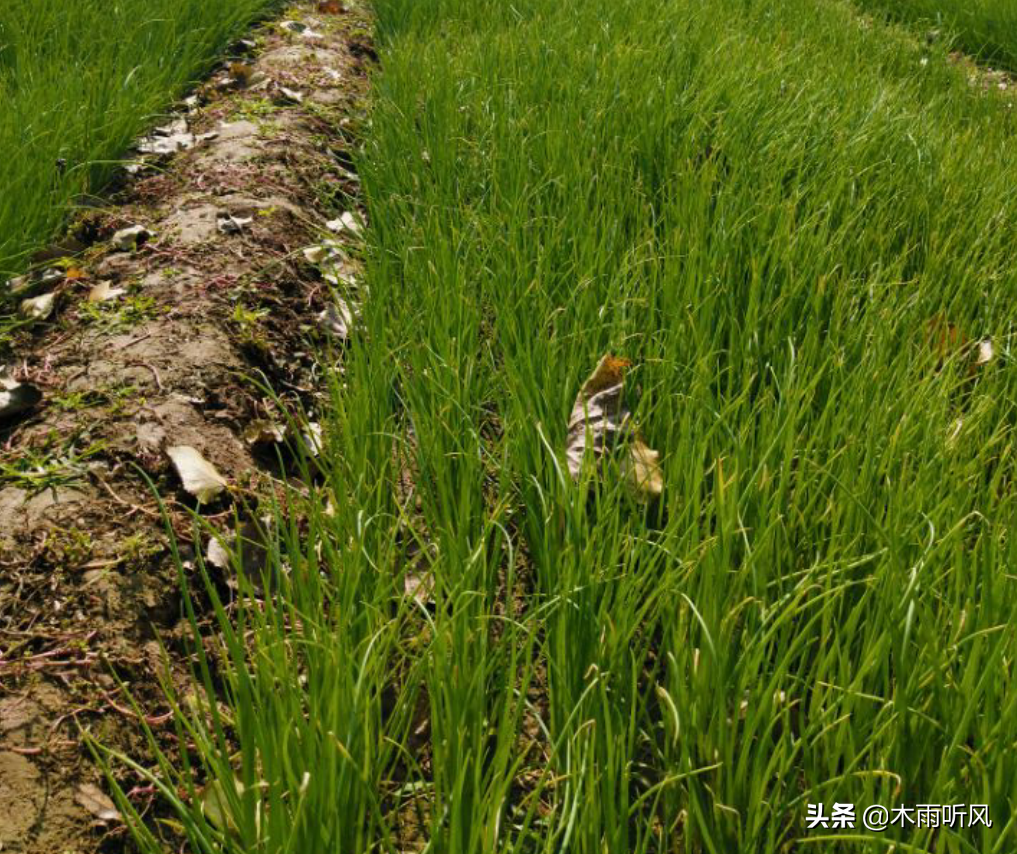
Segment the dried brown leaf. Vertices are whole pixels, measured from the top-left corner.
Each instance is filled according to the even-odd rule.
[[[659,464],[659,453],[646,445],[631,421],[631,414],[624,402],[624,372],[631,364],[628,360],[610,355],[605,355],[584,383],[574,404],[568,426],[567,460],[570,475],[578,481],[589,453],[597,464],[608,453],[624,445],[624,455],[620,462],[621,471],[626,483],[638,498],[650,498],[663,493],[663,476]]]

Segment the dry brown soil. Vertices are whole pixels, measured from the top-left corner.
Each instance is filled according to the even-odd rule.
[[[282,18],[259,27],[179,111],[194,135],[215,134],[187,150],[149,163],[114,193],[81,212],[70,229],[83,251],[66,263],[53,316],[18,334],[13,351],[0,354],[17,378],[41,388],[43,400],[33,411],[0,423],[0,851],[31,854],[132,850],[122,825],[102,815],[103,778],[83,740],[86,733],[145,762],[146,750],[137,715],[118,680],[122,679],[161,739],[173,740],[157,675],[164,670],[160,642],[184,680],[187,628],[167,533],[147,477],[162,495],[185,560],[193,554],[191,510],[225,526],[233,517],[238,495],[253,496],[273,487],[275,450],[260,451],[245,439],[245,429],[258,418],[281,418],[281,410],[320,412],[324,391],[314,356],[323,338],[316,319],[330,298],[329,287],[302,251],[320,240],[327,220],[355,207],[359,184],[351,160],[373,55],[365,12],[347,3],[300,2]],[[165,452],[172,445],[193,445],[236,487],[204,508],[183,490]],[[138,224],[154,236],[135,250],[117,251],[110,242],[117,229]],[[153,808],[153,791],[126,773],[123,782],[139,810]],[[89,302],[89,292],[102,281],[125,292],[107,302]],[[238,230],[220,226],[228,216],[242,223]],[[350,270],[356,271],[356,246],[350,245]],[[281,25],[298,20],[310,30]]]

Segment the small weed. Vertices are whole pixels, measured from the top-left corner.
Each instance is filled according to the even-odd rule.
[[[254,121],[263,120],[279,112],[281,107],[268,97],[247,97],[236,101],[228,115],[229,121],[245,120]]]
[[[117,416],[139,401],[139,388],[131,383],[91,389],[83,389],[55,395],[50,399],[50,404],[59,410],[68,412],[81,411],[102,406],[108,407],[106,415]]]
[[[57,528],[52,531],[46,543],[46,552],[49,562],[55,565],[70,568],[86,563],[93,555],[95,544],[91,535],[87,532],[75,527],[65,529]]]
[[[153,297],[137,294],[133,294],[118,301],[100,302],[81,302],[79,309],[82,319],[100,331],[111,334],[122,333],[158,315],[157,303]]]
[[[104,451],[106,442],[94,442],[82,449],[77,449],[72,442],[60,442],[54,433],[40,448],[21,448],[0,458],[0,486],[14,486],[33,493],[50,488],[66,486],[85,480],[88,476],[87,465],[89,461]]]
[[[118,556],[121,561],[127,563],[139,563],[154,555],[160,553],[164,548],[149,532],[139,531],[120,540],[118,544]]]
[[[239,301],[234,307],[231,320],[236,330],[238,339],[242,345],[251,346],[259,350],[267,348],[268,342],[262,322],[271,313],[267,308],[256,309],[250,308]]]

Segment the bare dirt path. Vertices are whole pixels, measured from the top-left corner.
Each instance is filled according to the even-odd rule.
[[[82,214],[72,230],[77,257],[60,262],[61,246],[49,252],[48,274],[16,282],[22,298],[52,292],[55,309],[19,334],[12,353],[0,353],[6,384],[43,395],[34,407],[0,421],[0,851],[39,853],[131,850],[120,823],[105,812],[104,783],[81,739],[83,732],[144,758],[139,722],[112,672],[127,682],[153,727],[168,730],[156,673],[162,669],[159,637],[172,654],[183,655],[180,597],[164,528],[145,475],[160,487],[186,555],[196,500],[184,490],[166,452],[169,446],[193,446],[244,496],[271,488],[276,448],[258,445],[272,431],[251,426],[260,421],[282,423],[280,409],[315,411],[323,387],[313,353],[324,333],[318,318],[338,287],[355,300],[355,222],[332,222],[335,242],[351,244],[345,256],[334,248],[331,286],[305,248],[318,243],[329,219],[354,210],[358,184],[349,159],[373,57],[365,12],[334,0],[296,3],[284,18],[260,28],[145,148],[153,152],[113,199]],[[237,491],[228,491],[200,509],[205,516],[229,524]],[[139,784],[131,795],[142,809],[152,801],[152,792]],[[270,386],[280,399],[272,400],[252,377]],[[121,230],[132,225],[145,228],[137,237]],[[46,301],[24,306],[46,314]]]

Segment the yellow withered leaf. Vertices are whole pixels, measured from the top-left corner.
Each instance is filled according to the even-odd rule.
[[[658,452],[648,447],[637,435],[631,442],[626,456],[623,462],[622,467],[627,483],[640,496],[660,496],[663,491],[663,475],[658,462],[660,456]]]

